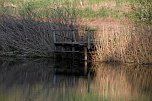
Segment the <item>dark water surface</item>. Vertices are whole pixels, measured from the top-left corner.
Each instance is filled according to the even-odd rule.
[[[42,59],[37,59],[33,60],[27,59],[16,59],[10,58],[8,59],[0,59],[0,101],[152,101],[152,66],[148,66],[126,65],[110,65],[98,63],[91,66],[96,69],[94,77],[83,75],[83,65],[77,65],[73,71],[77,71],[77,75],[66,74],[58,75],[61,73],[56,73],[57,70],[61,68],[63,69],[65,68],[69,70],[70,73],[72,65],[76,65],[75,63],[68,62],[62,61],[54,63],[54,60]],[[78,67],[82,68],[79,72]]]

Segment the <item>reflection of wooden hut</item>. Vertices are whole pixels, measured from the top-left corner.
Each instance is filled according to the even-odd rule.
[[[19,101],[26,100],[29,98],[33,101],[37,100],[42,101],[50,101],[51,98],[52,100],[53,101],[73,101],[73,99],[77,97],[80,93],[84,94],[86,91],[86,87],[87,81],[84,77],[66,76],[54,75],[54,70],[52,66],[53,62],[52,60],[38,59],[34,60],[25,60],[17,61],[10,59],[11,60],[6,59],[5,61],[5,59],[1,61],[2,63],[0,70],[0,84],[1,82],[0,89],[0,99],[11,99],[11,100],[12,101],[16,101],[17,98]],[[15,64],[9,65],[7,65],[13,62]],[[2,95],[5,95],[6,93],[6,98]],[[69,99],[67,100],[60,100],[62,99]],[[16,74],[17,71],[21,71],[17,73]],[[6,91],[8,92],[4,93],[2,93]],[[5,68],[7,68],[6,72],[5,69]],[[9,100],[7,100],[7,101],[11,101]],[[45,97],[43,96],[46,95]],[[15,93],[14,91],[15,89]]]

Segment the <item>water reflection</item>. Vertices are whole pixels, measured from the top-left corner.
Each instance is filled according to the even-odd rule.
[[[152,101],[152,68],[149,66],[145,66],[123,65],[110,65],[98,63],[92,66],[96,71],[96,75],[93,79],[89,76],[77,75],[58,75],[55,73],[56,67],[54,66],[62,67],[62,68],[68,64],[54,64],[54,60],[48,59],[37,59],[33,60],[27,59],[1,59],[0,64],[0,101]],[[77,65],[80,66],[82,69],[82,65]]]
[[[98,67],[97,71],[97,75],[92,85],[92,87],[96,93],[97,92],[100,96],[106,96],[104,97],[110,98],[111,101],[152,101],[152,66],[148,66],[130,65],[113,65],[103,64],[99,64],[95,66]]]

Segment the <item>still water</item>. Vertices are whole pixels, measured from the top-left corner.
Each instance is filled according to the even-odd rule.
[[[0,101],[152,101],[152,66],[125,65],[120,65],[97,63],[91,66],[91,67],[95,69],[95,72],[93,77],[89,75],[83,75],[82,71],[77,71],[77,75],[65,74],[61,73],[56,73],[57,68],[67,68],[70,72],[71,62],[54,62],[54,60],[42,59],[34,59],[36,60],[28,59],[16,59],[11,58],[7,59],[0,59]],[[83,68],[83,65],[78,65],[79,68]]]

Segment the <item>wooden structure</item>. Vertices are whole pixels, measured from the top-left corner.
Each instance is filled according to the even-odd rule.
[[[54,46],[54,55],[56,58],[56,53],[62,53],[60,54],[69,53],[73,54],[72,56],[74,59],[74,54],[81,54],[79,53],[84,54],[80,56],[84,56],[82,60],[78,59],[81,61],[84,60],[84,74],[87,74],[88,68],[88,62],[87,64],[88,56],[88,51],[91,47],[93,44],[93,42],[91,36],[91,31],[85,30],[83,34],[84,35],[79,35],[81,34],[77,31],[79,30],[53,30],[53,34]]]
[[[82,36],[83,35],[79,35],[78,30],[53,30],[53,34],[54,46],[54,53],[84,53],[84,60],[87,60],[87,52],[91,47],[91,46],[93,43],[91,39],[91,35],[90,31],[86,30],[84,31],[87,33]],[[79,49],[83,49],[84,50],[79,50]]]

